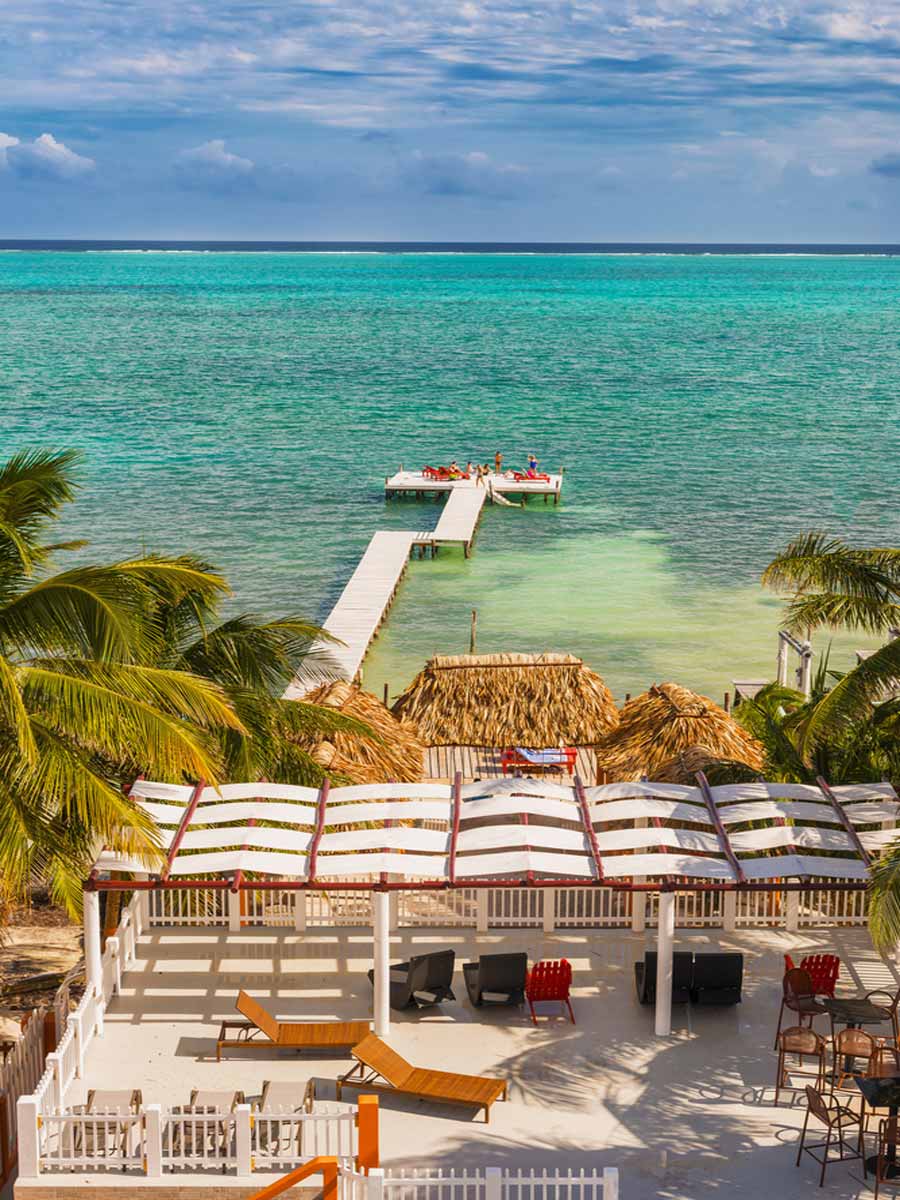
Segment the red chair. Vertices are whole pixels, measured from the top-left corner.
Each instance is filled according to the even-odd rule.
[[[831,954],[814,954],[805,956],[799,965],[799,969],[807,971],[811,978],[814,994],[834,998],[834,992],[840,969],[840,960],[838,956]],[[795,969],[795,965],[790,955],[784,954],[785,972]]]
[[[531,1013],[533,1023],[537,1026],[537,1019],[534,1009],[534,1003],[545,1001],[558,1001],[567,1008],[570,1019],[574,1025],[575,1020],[570,999],[570,990],[572,978],[571,964],[566,959],[537,962],[529,971],[526,983],[525,994]]]

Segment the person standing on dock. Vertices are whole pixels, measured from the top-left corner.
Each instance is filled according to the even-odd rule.
[[[495,474],[499,475],[502,474],[502,463],[503,455],[499,451],[495,453]]]

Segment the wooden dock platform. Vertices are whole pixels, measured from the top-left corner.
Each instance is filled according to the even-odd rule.
[[[385,493],[387,497],[402,495],[422,496],[429,494],[452,493],[471,489],[488,491],[487,480],[498,495],[519,497],[524,501],[533,496],[543,496],[546,503],[552,497],[555,503],[559,502],[563,481],[563,473],[549,474],[549,480],[514,480],[512,472],[488,475],[484,484],[478,484],[474,479],[438,480],[426,476],[420,471],[405,470],[401,468],[396,474],[385,478]]]
[[[340,678],[357,683],[369,647],[386,617],[415,546],[424,557],[430,547],[433,556],[441,545],[461,543],[466,557],[470,556],[478,523],[485,504],[491,498],[491,491],[536,494],[558,501],[563,475],[550,476],[550,481],[515,481],[505,476],[490,475],[490,486],[477,485],[474,480],[433,481],[416,472],[401,472],[385,481],[386,494],[446,493],[447,498],[434,530],[421,531],[376,531],[360,561],[323,626],[327,633],[339,640],[339,644],[324,643],[317,648],[327,652],[338,665]],[[286,699],[300,699],[325,680],[312,662],[297,674],[284,693]]]
[[[425,535],[407,531],[378,531],[373,536],[359,563],[323,626],[328,633],[339,639],[342,645],[323,645],[340,667],[341,677],[351,681],[356,680],[369,647],[385,618],[409,561],[413,544]],[[285,693],[286,699],[300,699],[323,681],[312,666],[296,675]]]

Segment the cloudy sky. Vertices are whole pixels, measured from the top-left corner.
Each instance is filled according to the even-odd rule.
[[[8,0],[0,12],[0,237],[322,238],[357,239],[800,241],[900,241],[900,0],[822,4],[812,0],[387,0],[143,0]]]

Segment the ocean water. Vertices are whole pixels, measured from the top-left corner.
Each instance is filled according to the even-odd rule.
[[[325,617],[375,528],[426,528],[438,518],[436,502],[384,501],[383,479],[401,464],[492,459],[498,449],[513,466],[534,451],[546,469],[566,468],[562,504],[486,509],[472,559],[452,550],[411,566],[391,615],[366,664],[366,685],[397,693],[431,653],[467,650],[471,608],[478,608],[479,650],[561,650],[581,654],[620,696],[668,678],[720,698],[735,677],[772,676],[780,605],[757,581],[771,555],[798,531],[819,527],[862,543],[898,543],[900,523],[896,477],[900,450],[900,262],[892,253],[658,253],[434,252],[326,252],[84,253],[84,247],[0,253],[0,454],[28,446],[79,446],[86,454],[81,498],[66,517],[66,534],[89,536],[96,559],[148,550],[197,552],[224,569],[234,583],[234,610]],[[831,661],[844,667],[867,638],[836,638]]]

